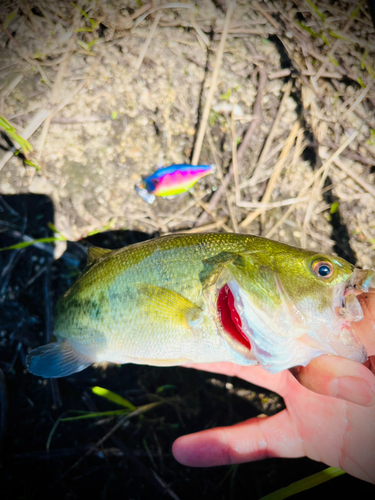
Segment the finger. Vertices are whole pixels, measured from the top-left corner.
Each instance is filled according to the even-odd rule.
[[[254,418],[234,426],[211,429],[178,438],[173,444],[172,451],[175,459],[184,465],[196,467],[204,467],[231,464],[235,464],[263,459],[271,457],[282,457],[293,458],[305,455],[301,438],[292,423],[288,411],[284,410],[275,416],[262,418]]]
[[[346,400],[364,406],[370,406],[375,405],[375,376],[370,369],[361,364],[341,357],[324,355],[314,359],[305,367],[296,367],[290,370],[291,372],[302,385],[313,392],[324,395]]]
[[[284,388],[286,380],[289,376],[288,372],[283,372],[275,374],[271,374],[259,366],[243,366],[228,362],[222,362],[218,363],[186,364],[185,367],[197,369],[241,378],[255,385],[266,388],[283,396]]]
[[[351,323],[352,328],[365,346],[366,349],[369,356],[375,355],[375,293],[368,293],[356,296],[360,303],[363,311],[364,317],[360,322]]]
[[[375,376],[375,356],[371,356],[369,359],[369,368]]]
[[[230,376],[239,376],[238,374],[243,367],[234,363],[228,362],[219,362],[215,363],[184,364],[183,367],[191,368],[214,373],[223,374]]]

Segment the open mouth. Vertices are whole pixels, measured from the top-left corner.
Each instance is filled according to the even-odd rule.
[[[235,302],[234,297],[228,285],[224,285],[220,290],[218,295],[217,306],[221,323],[226,333],[230,335],[233,339],[241,344],[250,351],[251,347],[249,340],[242,330],[242,323],[239,315],[235,307]]]

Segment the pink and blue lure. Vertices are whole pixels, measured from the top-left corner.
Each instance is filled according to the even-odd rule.
[[[153,203],[156,196],[167,197],[176,195],[187,191],[201,178],[214,172],[215,165],[202,165],[178,164],[161,168],[135,185],[136,192],[148,203]]]

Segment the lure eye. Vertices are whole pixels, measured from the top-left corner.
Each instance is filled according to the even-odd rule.
[[[325,279],[329,278],[333,275],[334,269],[333,265],[328,261],[317,261],[313,263],[312,268],[312,272],[317,276]]]

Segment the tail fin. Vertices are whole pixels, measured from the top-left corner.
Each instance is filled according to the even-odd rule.
[[[83,370],[94,362],[92,359],[76,350],[68,340],[64,340],[42,346],[35,349],[28,354],[27,359],[28,369],[32,374],[46,378],[57,378],[66,376]]]

